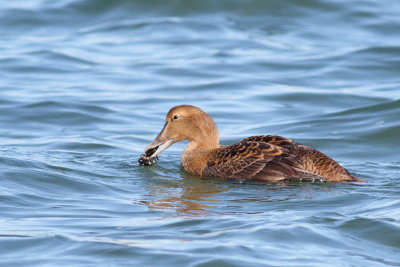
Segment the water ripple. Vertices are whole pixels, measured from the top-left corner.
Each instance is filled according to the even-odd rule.
[[[112,266],[139,265],[192,266],[398,266],[400,217],[398,139],[400,133],[399,28],[399,4],[397,0],[377,1],[358,0],[350,3],[333,0],[280,1],[190,0],[185,1],[111,0],[35,0],[31,1],[4,1],[0,7],[1,22],[0,89],[0,264],[7,266],[22,265]],[[230,144],[248,136],[262,134],[279,134],[314,147],[335,158],[353,173],[365,179],[368,183],[328,184],[268,184],[259,182],[204,179],[190,175],[181,168],[180,159],[184,144],[177,144],[162,153],[156,165],[147,168],[136,165],[137,158],[162,127],[165,113],[178,103],[198,105],[214,117],[219,127],[222,144]]]

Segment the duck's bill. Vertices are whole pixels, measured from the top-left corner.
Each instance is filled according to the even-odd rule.
[[[163,151],[172,145],[174,140],[171,138],[172,139],[162,140],[155,140],[146,147],[145,151],[145,155],[150,158],[156,157],[158,155]]]

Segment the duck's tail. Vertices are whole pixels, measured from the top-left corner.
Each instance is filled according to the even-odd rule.
[[[352,181],[357,182],[362,182],[366,183],[366,181],[358,177],[354,176],[350,174],[350,175],[352,179]]]

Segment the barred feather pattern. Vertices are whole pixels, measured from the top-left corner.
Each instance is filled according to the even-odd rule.
[[[298,181],[317,182],[334,181],[338,180],[358,181],[356,177],[352,176],[349,172],[335,161],[321,152],[307,146],[296,143],[290,139],[279,136],[264,135],[248,137],[237,143],[229,146],[222,146],[212,152],[206,165],[202,171],[201,176],[208,176],[239,179],[247,179],[262,180],[274,182],[279,181]]]

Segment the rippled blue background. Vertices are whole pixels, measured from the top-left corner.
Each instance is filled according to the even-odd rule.
[[[305,0],[299,1],[265,0],[173,0],[169,1],[143,0],[47,0],[11,1],[1,0],[0,8],[0,265],[8,266],[204,266],[400,266],[400,159],[400,4],[398,0],[374,1]],[[316,148],[335,158],[354,174],[367,180],[368,184],[268,184],[253,182],[243,183],[191,177],[180,168],[180,155],[184,144],[175,145],[163,153],[155,166],[147,168],[135,165],[137,158],[162,127],[165,113],[176,104],[195,104],[213,116],[219,125],[222,144],[229,144],[251,135],[279,134]]]

